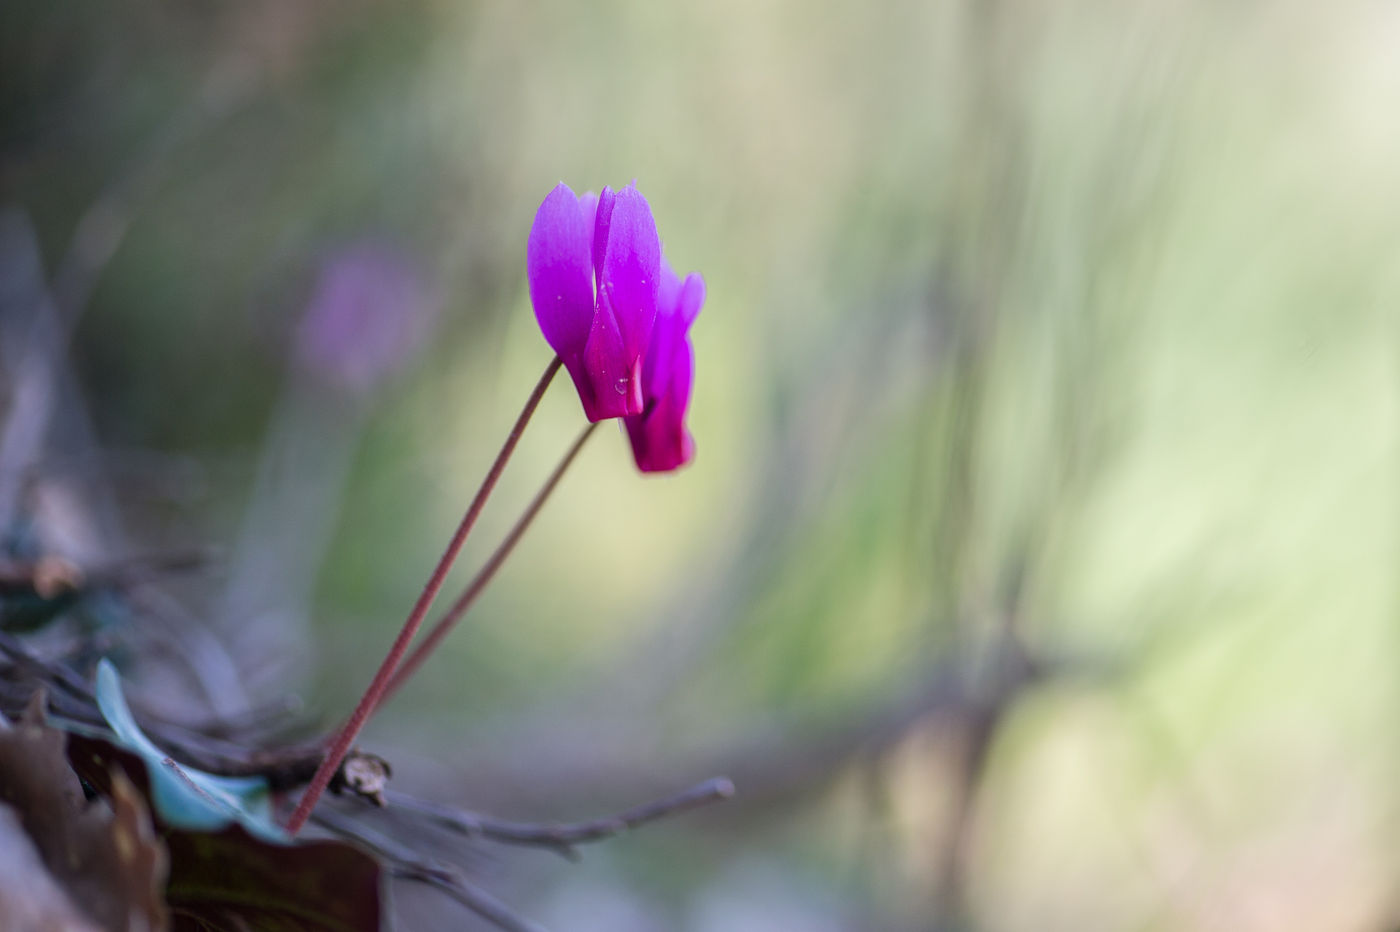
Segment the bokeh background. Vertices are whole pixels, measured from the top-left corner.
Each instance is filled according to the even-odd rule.
[[[212,559],[168,582],[170,632],[200,681],[193,687],[136,652],[126,664],[152,704],[171,694],[233,717],[295,695],[309,720],[334,723],[362,690],[548,356],[527,301],[523,246],[536,205],[561,178],[579,190],[639,181],[675,267],[704,273],[710,298],[696,326],[695,464],[675,476],[643,479],[611,424],[599,431],[494,586],[438,656],[365,734],[415,794],[525,819],[596,816],[723,772],[739,785],[735,800],[589,849],[581,863],[512,850],[472,859],[481,882],[554,930],[1385,930],[1400,924],[1400,615],[1395,579],[1400,463],[1396,309],[1400,304],[1400,9],[1384,2],[930,2],[665,4],[274,0],[191,4],[10,1],[0,13],[0,247],[6,467],[0,513],[28,498],[63,516],[49,546],[78,561],[212,546]],[[486,557],[583,423],[563,379],[549,393],[457,571],[454,588]],[[397,888],[402,928],[478,928],[431,889]],[[27,395],[26,358],[41,344],[63,363],[47,391]],[[45,478],[20,488],[16,462]]]

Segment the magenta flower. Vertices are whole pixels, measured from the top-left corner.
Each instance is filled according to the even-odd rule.
[[[527,267],[531,299],[543,334],[572,376],[589,421],[643,413],[642,358],[648,344],[657,310],[660,245],[653,217],[645,199],[632,184],[615,193],[605,186],[600,195],[577,195],[562,182],[547,196],[538,211],[528,239]]]
[[[642,370],[643,412],[624,418],[638,468],[645,472],[671,471],[688,463],[694,456],[694,442],[684,422],[691,395],[693,371],[693,353],[688,337],[688,331],[702,307],[705,297],[705,283],[698,273],[690,273],[682,283],[667,262],[662,259],[657,313]]]

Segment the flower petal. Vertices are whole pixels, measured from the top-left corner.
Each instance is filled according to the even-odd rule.
[[[598,194],[590,190],[578,196],[579,201],[584,213],[585,222],[587,229],[591,231],[594,229],[599,198]]]
[[[670,380],[657,399],[649,400],[645,415],[625,418],[625,422],[637,466],[642,472],[661,472],[674,470],[690,462],[695,452],[694,441],[684,422],[690,398],[693,372],[693,354],[688,343],[683,341],[669,364]]]
[[[683,348],[689,328],[698,314],[705,297],[704,281],[697,273],[691,273],[683,284],[663,256],[660,266],[657,313],[643,368],[644,395],[650,400],[657,398],[666,390],[672,377],[671,373],[673,361],[680,351],[690,352],[687,346]]]
[[[661,396],[669,383],[673,359],[685,334],[677,327],[680,319],[659,309],[642,367],[643,390],[644,398],[651,402]]]
[[[682,331],[688,330],[700,312],[706,297],[706,287],[702,276],[698,273],[690,273],[680,288],[676,306],[676,312],[683,322]]]
[[[608,216],[605,251],[602,257],[599,300],[610,304],[616,316],[627,355],[631,358],[639,358],[646,348],[656,313],[661,250],[654,220],[647,202],[633,184],[614,194],[614,202]],[[603,205],[600,197],[599,217],[603,216]],[[601,221],[595,230],[603,230]]]
[[[681,281],[666,258],[663,253],[659,266],[658,287],[658,317],[671,313],[678,307],[681,289]]]
[[[597,205],[594,212],[594,221],[591,227],[591,250],[597,293],[602,294],[602,273],[607,246],[612,214],[615,206],[615,194],[610,187],[604,186],[597,198]]]
[[[599,307],[583,355],[583,369],[586,375],[587,387],[579,386],[585,413],[590,421],[639,414],[645,409],[640,375],[641,359],[627,356],[617,321],[606,307]]]
[[[594,308],[593,285],[591,281],[591,231],[587,226],[584,207],[568,186],[561,183],[547,196],[537,212],[527,244],[527,269],[530,293],[537,319],[547,342],[562,357],[576,356],[583,351],[591,327]]]

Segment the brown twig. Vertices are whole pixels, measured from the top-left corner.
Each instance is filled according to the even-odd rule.
[[[576,857],[575,845],[604,840],[647,823],[731,798],[735,792],[734,784],[727,778],[716,776],[679,793],[634,807],[612,816],[574,823],[538,823],[501,820],[421,800],[396,791],[385,794],[390,806],[423,815],[436,825],[472,838],[483,838],[502,843],[549,847],[570,858]]]
[[[505,932],[546,932],[541,926],[519,915],[509,906],[465,878],[459,869],[435,859],[425,858],[406,846],[332,809],[321,808],[313,816],[314,821],[336,834],[356,842],[371,850],[386,866],[394,877],[429,884]]]

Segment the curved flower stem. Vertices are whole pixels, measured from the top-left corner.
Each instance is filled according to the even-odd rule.
[[[295,835],[305,823],[316,803],[332,779],[353,742],[381,699],[391,675],[399,664],[446,578],[463,545],[544,393],[562,365],[561,359],[556,355],[546,368],[527,401],[438,563],[385,658],[352,714],[336,736],[286,826],[288,834]]]
[[[522,537],[598,424],[594,422],[586,426],[502,542],[459,597],[391,677],[381,701],[387,701],[409,679],[449,633],[486,587]]]

